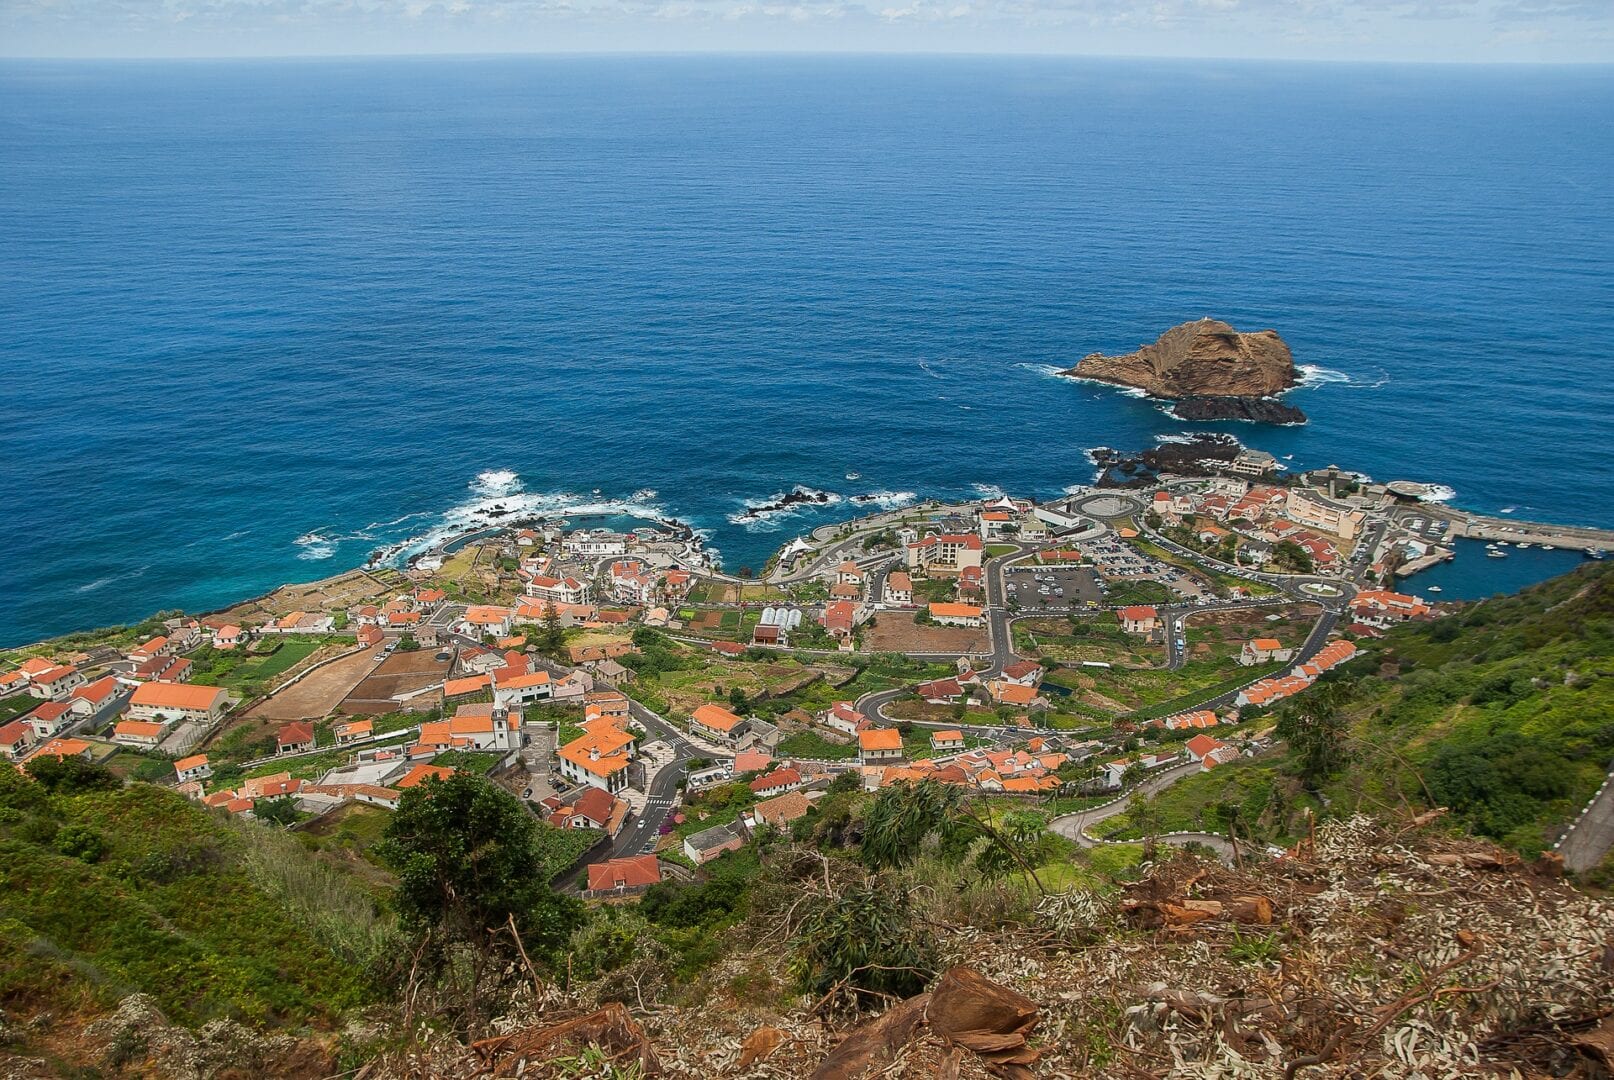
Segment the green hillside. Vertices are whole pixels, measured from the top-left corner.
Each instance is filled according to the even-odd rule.
[[[52,777],[55,791],[8,768],[0,770],[0,1006],[8,1011],[19,1005],[75,1011],[102,1008],[137,990],[152,995],[169,1018],[189,1024],[226,1016],[253,1023],[330,1025],[342,1011],[367,1000],[370,983],[364,971],[388,930],[371,897],[285,835],[194,805],[171,791],[145,784],[103,786],[105,773],[89,766]]]
[[[1230,819],[1256,839],[1285,842],[1305,827],[1305,809],[1392,814],[1444,805],[1464,828],[1532,856],[1544,849],[1600,785],[1614,754],[1614,568],[1589,564],[1572,573],[1514,595],[1492,598],[1437,621],[1394,628],[1383,640],[1363,643],[1363,655],[1285,708],[1305,717],[1337,695],[1343,763],[1306,782],[1296,752],[1229,765],[1174,786],[1139,814],[1106,822],[1107,831],[1120,836],[1177,828],[1224,828]]]

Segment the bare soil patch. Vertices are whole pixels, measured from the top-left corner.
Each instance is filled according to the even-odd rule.
[[[379,645],[369,650],[340,659],[314,671],[296,683],[255,706],[247,713],[247,717],[283,720],[320,718],[331,714],[354,689],[358,683],[375,670],[375,657],[381,649]]]
[[[923,653],[952,653],[985,652],[990,648],[985,627],[978,628],[920,625],[915,622],[913,613],[885,611],[879,614],[873,627],[865,627],[863,643],[865,651]]]
[[[338,707],[339,712],[350,715],[377,715],[397,710],[400,706],[395,696],[420,689],[442,681],[448,672],[450,664],[447,660],[438,661],[430,649],[411,652],[395,652],[376,667],[373,673],[358,683]],[[440,694],[432,694],[413,699],[411,703],[423,710],[440,701]]]

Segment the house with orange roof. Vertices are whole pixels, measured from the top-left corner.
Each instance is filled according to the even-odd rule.
[[[13,761],[18,761],[27,755],[28,750],[34,745],[35,737],[34,732],[30,725],[20,720],[15,720],[0,727],[0,753]]]
[[[983,625],[983,609],[976,605],[961,603],[933,602],[928,605],[928,613],[935,622],[943,625],[969,627],[979,627]]]
[[[905,546],[909,571],[955,575],[967,567],[982,567],[984,547],[981,537],[975,533],[963,534],[930,534]]]
[[[460,698],[465,698],[490,691],[492,679],[488,673],[458,678],[445,680],[443,687],[445,703]]]
[[[588,785],[567,805],[560,805],[546,818],[550,825],[561,828],[597,828],[613,838],[619,834],[631,810],[628,803],[603,789],[592,785]]]
[[[339,724],[333,729],[337,745],[341,746],[363,741],[372,737],[374,730],[374,720],[367,718],[353,720]]]
[[[746,730],[746,721],[734,713],[714,703],[706,703],[695,709],[690,718],[691,727],[696,735],[718,743],[731,744]]]
[[[1251,639],[1244,644],[1239,657],[1239,663],[1245,666],[1251,666],[1271,662],[1286,662],[1292,657],[1293,650],[1284,647],[1279,639],[1267,637]]]
[[[818,722],[832,729],[847,735],[854,735],[870,723],[869,719],[855,708],[854,704],[848,701],[834,702],[828,709],[818,715]]]
[[[769,798],[791,790],[802,785],[804,781],[800,773],[793,768],[786,767],[775,770],[767,775],[752,780],[748,785],[751,791],[760,798]]]
[[[1206,755],[1220,749],[1226,745],[1212,736],[1201,733],[1190,739],[1184,744],[1184,748],[1190,757],[1196,761],[1202,761]]]
[[[1035,686],[999,680],[990,680],[986,685],[989,693],[995,702],[1020,708],[1029,708],[1048,705],[1046,699],[1040,696]]]
[[[168,727],[165,723],[130,720],[123,720],[114,726],[112,740],[122,744],[145,749],[154,749],[159,745]]]
[[[27,691],[30,695],[43,700],[61,700],[88,683],[86,678],[74,665],[53,665],[42,671],[30,675]]]
[[[461,704],[451,718],[421,724],[416,750],[443,751],[453,749],[482,751],[511,749],[518,741],[513,729],[519,726],[521,716],[491,702]]]
[[[887,765],[903,760],[904,750],[901,732],[894,728],[866,728],[858,733],[859,761],[861,765],[870,766]]]
[[[211,644],[213,648],[223,651],[231,651],[238,647],[243,641],[243,631],[240,626],[232,623],[228,623],[213,630]]]
[[[547,670],[528,671],[519,667],[506,667],[492,672],[494,703],[507,707],[518,707],[551,698],[553,690],[553,679]]]
[[[958,729],[947,729],[932,732],[930,736],[930,744],[933,750],[944,752],[962,751],[966,744],[963,732]]]
[[[790,791],[775,797],[758,802],[745,814],[745,825],[753,832],[764,825],[780,828],[806,815],[812,809],[812,801],[802,791]]]
[[[176,775],[176,782],[183,784],[188,782],[204,780],[213,775],[207,754],[196,754],[177,760],[174,764]]]
[[[529,596],[555,605],[586,605],[592,600],[590,585],[571,576],[560,577],[544,574],[536,574],[527,584],[524,591]]]
[[[41,746],[33,756],[38,757],[55,757],[59,758],[76,757],[87,760],[91,757],[94,745],[84,740],[69,737],[53,739]]]
[[[925,701],[932,704],[954,704],[964,699],[965,692],[961,682],[954,677],[920,683],[914,687],[914,692]]]
[[[184,720],[212,724],[223,717],[227,703],[227,695],[223,688],[180,683],[145,682],[136,687],[129,700],[129,718],[140,721],[165,721]]]
[[[486,634],[496,637],[509,636],[514,612],[511,608],[494,605],[470,605],[460,620],[459,627],[462,633],[479,638]]]
[[[1195,710],[1172,715],[1152,722],[1153,726],[1169,730],[1180,730],[1203,729],[1219,725],[1219,719],[1213,710]]]
[[[587,896],[597,899],[612,896],[636,896],[662,880],[662,871],[660,862],[655,854],[644,854],[637,856],[611,859],[605,862],[587,865]]]
[[[26,715],[20,719],[29,726],[36,740],[50,739],[77,719],[69,702],[46,701],[42,703]]]
[[[406,790],[417,787],[429,781],[447,779],[455,774],[456,770],[452,768],[423,763],[415,765],[402,777],[395,782],[393,786],[402,790]]]
[[[362,647],[371,648],[381,643],[384,639],[384,632],[376,625],[365,625],[357,628],[355,632],[356,643]]]
[[[611,659],[616,659],[636,651],[631,641],[626,638],[608,641],[568,646],[568,659],[574,666]]]
[[[155,656],[171,654],[174,650],[167,636],[156,636],[131,649],[128,654],[128,658],[137,662],[148,660]]]
[[[635,756],[636,742],[634,736],[617,726],[612,718],[598,718],[582,736],[567,743],[557,750],[561,774],[574,782],[594,786],[614,795],[628,786],[631,766]]]
[[[907,606],[913,604],[913,586],[911,576],[903,571],[894,571],[886,576],[883,592],[883,602],[889,606]]]
[[[1152,634],[1158,626],[1158,612],[1155,607],[1146,605],[1132,605],[1120,609],[1117,614],[1122,628],[1125,632],[1137,634]]]
[[[277,754],[294,754],[314,750],[316,743],[315,729],[311,723],[304,721],[296,721],[282,726],[277,733]]]
[[[821,621],[830,636],[840,642],[840,646],[843,651],[850,651],[853,646],[853,636],[860,613],[860,605],[850,600],[834,600],[826,605]]]

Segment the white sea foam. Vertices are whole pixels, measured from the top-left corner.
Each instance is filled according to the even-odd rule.
[[[1418,497],[1420,502],[1443,503],[1448,502],[1456,498],[1456,491],[1451,487],[1440,484],[1426,484],[1424,493]]]
[[[1062,378],[1066,369],[1052,364],[1028,362],[1016,363],[1015,367],[1047,377]]]
[[[303,546],[303,550],[297,555],[298,559],[308,561],[318,561],[328,559],[334,556],[336,552],[336,545],[326,543],[317,543]]]
[[[1299,387],[1310,387],[1328,384],[1353,384],[1354,380],[1349,374],[1313,364],[1297,365],[1297,381]]]
[[[970,486],[979,496],[985,499],[996,499],[1005,497],[1005,491],[1000,487],[996,485],[983,483],[975,483]]]
[[[471,489],[487,496],[495,496],[513,494],[523,490],[519,474],[509,469],[496,469],[480,472],[468,485]]]
[[[810,510],[839,504],[844,500],[840,494],[797,484],[787,492],[778,492],[766,498],[744,500],[741,509],[729,515],[727,521],[751,531],[774,531],[781,527],[777,519]],[[799,500],[781,506],[788,495],[803,497]]]
[[[86,593],[94,591],[119,580],[123,575],[112,575],[106,577],[100,578],[80,586],[74,590],[78,593]]]
[[[1102,387],[1125,396],[1141,399],[1146,399],[1150,397],[1147,391],[1141,388],[1121,385],[1112,382],[1075,375],[1061,373],[1059,377]]]
[[[1508,515],[1516,513],[1518,508],[1513,506],[1510,506],[1499,509],[1498,513]]]
[[[418,517],[436,518],[431,526],[386,544],[374,560],[376,564],[396,562],[432,548],[456,536],[483,528],[498,527],[523,519],[622,515],[655,521],[668,519],[668,511],[643,496],[655,494],[647,489],[635,493],[634,498],[623,500],[573,492],[536,493],[524,491],[519,475],[510,470],[486,470],[467,484],[474,496],[438,515],[423,513],[410,514],[389,524],[394,526]],[[369,532],[335,539],[388,539]],[[380,529],[380,524],[368,528]]]
[[[946,377],[934,370],[926,360],[919,360],[917,363],[918,367],[931,377],[939,381],[946,381]]]
[[[851,502],[862,505],[877,505],[884,509],[893,509],[911,504],[918,499],[917,493],[905,491],[901,492],[880,491],[855,495],[851,497]]]

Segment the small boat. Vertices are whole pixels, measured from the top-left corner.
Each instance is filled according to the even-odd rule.
[[[1443,588],[1438,585],[1432,585],[1427,587],[1427,591],[1431,593],[1438,593],[1443,592]]]
[[[1532,547],[1532,544],[1529,542],[1518,542],[1516,545],[1517,548],[1521,549],[1527,549]]]
[[[1593,548],[1586,551],[1586,556],[1589,558],[1600,560],[1605,557],[1605,552],[1599,548]]]
[[[1507,553],[1498,549],[1492,549],[1487,551],[1487,557],[1500,559],[1508,557]]]
[[[849,472],[845,474],[845,479],[849,481],[855,481],[861,479],[861,474],[857,472]]]

